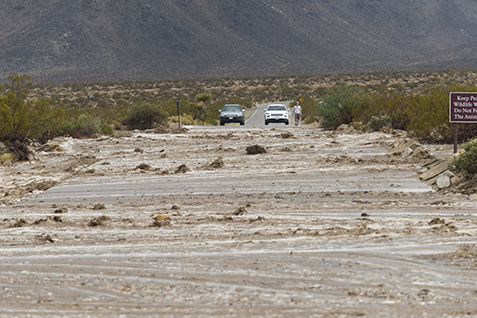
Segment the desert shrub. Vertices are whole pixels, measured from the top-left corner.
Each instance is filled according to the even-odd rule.
[[[461,172],[464,176],[469,177],[475,176],[477,173],[477,137],[475,137],[468,142],[462,144],[461,147],[465,150],[461,153],[453,160],[449,164],[449,170],[456,172]]]
[[[412,110],[410,110],[410,100],[406,93],[381,87],[377,91],[370,93],[361,96],[358,106],[353,111],[353,116],[356,121],[367,123],[371,121],[373,117],[380,117],[386,115],[390,117],[390,126],[395,129],[406,130],[414,115]]]
[[[408,112],[410,117],[412,117],[406,130],[407,130],[414,136],[422,140],[429,142],[441,142],[448,143],[452,142],[452,128],[449,122],[449,114],[448,110],[449,104],[449,97],[450,87],[439,86],[420,94],[416,94],[409,96],[409,101]]]
[[[256,100],[261,101],[266,99],[268,95],[266,91],[262,88],[260,87],[256,87],[258,88],[253,89],[252,94],[254,100]]]
[[[380,117],[386,115],[390,117],[391,128],[405,130],[411,135],[427,142],[452,143],[452,127],[449,121],[449,93],[453,91],[465,92],[475,90],[475,87],[450,84],[446,85],[438,83],[432,86],[427,90],[422,92],[411,94],[403,91],[389,90],[383,87],[376,91],[362,96],[358,105],[353,111],[353,115],[355,120],[363,122],[371,122],[373,117]],[[476,129],[469,124],[459,131],[459,141],[465,141],[475,133]]]
[[[181,125],[197,125],[196,121],[195,121],[191,115],[183,114],[180,116]],[[169,117],[169,120],[175,123],[178,123],[178,116],[173,116]]]
[[[123,119],[122,123],[127,125],[128,129],[149,129],[153,128],[155,124],[162,125],[168,116],[161,110],[159,105],[151,103],[143,102],[138,102],[133,105],[130,109],[126,118]]]
[[[314,92],[317,98],[321,98],[324,97],[328,94],[329,90],[328,88],[324,87],[317,87]]]
[[[66,120],[56,127],[55,133],[59,135],[68,135],[72,136],[76,138],[85,137],[89,137],[93,135],[101,132],[101,123],[100,119],[93,117],[85,113],[79,115],[76,119]]]
[[[205,93],[201,93],[197,95],[196,98],[197,101],[202,103],[205,105],[205,109],[207,107],[207,103],[211,100],[211,94]]]
[[[326,129],[335,129],[342,124],[349,124],[353,119],[353,110],[358,104],[358,98],[361,94],[361,91],[357,88],[345,84],[341,84],[336,87],[324,98],[322,103],[319,104],[318,111],[318,116],[321,117],[320,126]]]
[[[378,131],[382,129],[384,127],[390,127],[391,125],[391,119],[388,115],[384,115],[382,116],[372,116],[370,121],[367,123],[366,127],[368,131]]]
[[[113,133],[113,128],[110,126],[106,124],[101,124],[101,133],[107,135],[112,135]]]
[[[410,134],[427,142],[449,143],[453,143],[453,132],[452,125],[449,121],[449,92],[473,92],[477,91],[477,87],[451,84],[449,85],[442,85],[440,84],[420,94],[411,95],[408,110],[409,117],[413,116],[409,124],[406,128]],[[458,142],[464,142],[475,136],[475,130],[476,126],[471,124],[459,125]]]
[[[420,139],[426,142],[443,143],[452,143],[453,135],[453,131],[452,126],[449,122],[449,115],[448,111],[449,103],[449,93],[453,91],[466,92],[477,91],[476,86],[469,86],[437,83],[432,85],[426,90],[422,92],[411,94],[403,91],[389,90],[386,88],[382,88],[375,92],[366,94],[361,97],[359,104],[353,111],[353,115],[355,120],[363,122],[370,122],[373,117],[377,117],[388,115],[390,119],[391,128],[405,130],[412,136]],[[477,131],[477,125],[473,124],[466,124],[464,125],[459,125],[458,136],[459,142],[463,142],[474,136]]]
[[[100,119],[96,118],[92,118],[92,117],[86,114],[81,114],[77,119],[73,126],[74,130],[79,132],[84,136],[90,136],[94,134],[99,133],[101,130],[101,123]]]
[[[50,129],[63,119],[64,115],[64,110],[60,107],[53,106],[51,100],[35,100],[27,98],[29,92],[33,85],[30,81],[29,75],[20,75],[13,73],[8,78],[10,82],[4,85],[0,85],[0,92],[3,93],[0,97],[0,140],[9,146],[11,144],[25,144],[30,139],[38,139],[46,131]],[[21,147],[17,145],[16,150]]]
[[[74,132],[73,125],[72,121],[68,120],[66,120],[64,121],[55,127],[54,133],[55,133],[60,136],[71,136],[73,133]]]

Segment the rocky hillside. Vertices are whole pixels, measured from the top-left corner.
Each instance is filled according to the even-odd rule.
[[[473,0],[285,0],[256,0],[252,1],[230,0],[173,0],[151,1],[84,0],[72,1],[50,0],[0,0],[0,78],[2,82],[12,72],[25,73],[33,76],[34,82],[81,82],[143,80],[198,77],[253,76],[347,72],[475,68],[477,28],[477,6]]]

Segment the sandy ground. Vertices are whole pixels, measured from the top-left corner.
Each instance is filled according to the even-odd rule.
[[[135,134],[120,139],[104,137],[88,140],[61,138],[54,141],[59,147],[36,152],[36,161],[0,166],[0,317],[477,317],[477,228],[476,195],[437,192],[417,178],[425,159],[392,157],[386,149],[403,134],[327,132],[312,128],[296,127],[259,129],[238,127],[192,129],[184,134]],[[425,146],[432,155],[451,156],[452,146]],[[261,145],[268,152],[255,155],[247,154],[246,147]]]

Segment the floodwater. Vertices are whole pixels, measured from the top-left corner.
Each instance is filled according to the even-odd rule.
[[[328,132],[310,127],[286,127],[282,125],[265,129],[233,126],[222,129],[195,128],[183,134],[133,134],[129,137],[80,140],[65,138],[55,140],[61,151],[37,153],[37,161],[0,167],[3,200],[0,209],[0,317],[405,317],[477,317],[477,217],[475,196],[439,192],[419,180],[417,173],[426,162],[389,156],[387,148],[403,134],[372,134]],[[45,191],[27,190],[32,182],[56,180],[57,185]],[[267,153],[248,155],[245,148],[252,145],[264,146]],[[431,153],[442,152],[440,147],[426,146]]]

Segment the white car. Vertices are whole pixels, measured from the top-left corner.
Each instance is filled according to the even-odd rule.
[[[282,104],[271,104],[264,110],[265,114],[264,115],[265,125],[268,125],[269,123],[273,123],[284,122],[286,126],[287,125],[289,124],[289,117],[288,110],[286,106]]]

